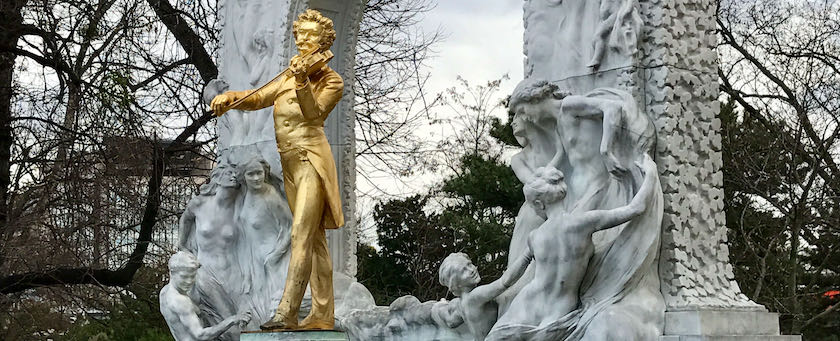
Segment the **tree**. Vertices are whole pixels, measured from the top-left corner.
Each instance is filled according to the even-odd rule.
[[[45,301],[49,310],[60,306],[65,317],[79,317],[86,310],[121,311],[120,298],[146,266],[163,265],[171,245],[172,224],[197,186],[194,177],[207,169],[214,141],[212,127],[205,126],[212,118],[200,102],[202,86],[219,73],[212,57],[218,42],[214,1],[102,0],[93,2],[58,0],[17,0],[0,4],[0,26],[0,165],[0,306],[9,307],[30,298],[20,309],[37,308],[36,301]],[[378,134],[367,134],[366,141],[398,139],[411,127],[409,123],[378,129],[378,125],[398,123],[399,110],[417,99],[407,95],[422,83],[422,62],[435,38],[412,35],[416,19],[429,6],[427,1],[411,0],[369,0],[359,45],[360,62],[357,83],[382,75],[379,83],[357,86],[369,119],[363,131],[378,130]],[[0,330],[9,331],[17,317],[11,313],[0,316]],[[367,155],[384,143],[371,141],[373,146],[360,154]],[[49,335],[59,335],[67,328],[66,324]]]
[[[447,122],[455,133],[453,137],[442,142],[438,149],[447,152],[438,159],[449,173],[427,194],[417,195],[404,199],[393,199],[377,205],[374,212],[379,248],[360,246],[365,251],[359,258],[359,280],[369,288],[379,304],[386,304],[403,295],[410,294],[422,300],[431,300],[447,296],[446,288],[438,283],[438,270],[441,261],[451,252],[466,252],[478,268],[484,283],[500,277],[506,267],[507,250],[514,224],[514,219],[524,199],[521,185],[508,165],[503,162],[503,151],[514,141],[509,123],[504,125],[491,113],[502,105],[494,100],[500,81],[492,81],[480,86],[470,86],[464,79],[459,79],[461,87],[448,89],[443,99],[451,113]]]
[[[831,321],[840,317],[837,301],[825,297],[825,293],[840,287],[837,249],[840,238],[837,211],[840,188],[840,170],[837,165],[838,110],[840,106],[840,1],[801,2],[778,0],[774,1],[721,1],[717,21],[721,39],[719,51],[721,58],[720,76],[721,88],[730,102],[722,111],[727,224],[730,230],[730,242],[739,282],[752,299],[782,313],[782,331],[816,338],[831,334]]]
[[[421,19],[434,6],[431,0],[369,0],[366,6],[358,37],[354,87],[355,93],[354,113],[356,118],[357,150],[357,163],[360,170],[359,178],[375,185],[369,178],[376,173],[392,176],[405,176],[429,167],[426,161],[431,149],[427,142],[416,133],[431,115],[430,111],[435,105],[434,99],[427,101],[424,90],[428,74],[425,70],[425,61],[433,55],[432,47],[441,40],[440,31],[424,32],[418,27]]]

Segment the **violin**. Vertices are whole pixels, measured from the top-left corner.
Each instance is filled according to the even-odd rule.
[[[306,67],[306,76],[308,76],[324,67],[335,55],[329,50],[320,51],[316,50],[301,57],[301,61]],[[240,104],[245,100],[257,92],[271,84],[284,76],[293,76],[291,69],[288,67],[269,81],[258,88],[250,92],[246,95],[230,104],[227,108],[232,108]],[[215,116],[220,116],[211,110],[210,110]]]

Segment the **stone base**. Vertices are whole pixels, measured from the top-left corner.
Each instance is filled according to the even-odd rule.
[[[349,339],[346,333],[337,331],[243,331],[241,334],[240,341],[348,341]]]
[[[660,341],[756,341],[760,340],[783,341],[801,341],[801,336],[780,335],[778,314],[759,310],[687,310],[685,311],[666,311],[665,316],[665,329]]]
[[[757,336],[662,336],[659,341],[800,341],[802,337],[791,335],[778,335],[776,336],[761,335]]]

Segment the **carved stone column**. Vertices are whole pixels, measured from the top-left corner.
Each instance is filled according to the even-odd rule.
[[[778,316],[744,296],[735,280],[729,257],[723,200],[722,160],[718,96],[715,9],[716,0],[624,0],[611,2],[636,8],[642,24],[637,32],[638,50],[632,55],[623,54],[611,46],[600,67],[592,68],[589,61],[597,35],[600,7],[608,0],[525,0],[525,74],[547,79],[574,93],[583,93],[597,87],[617,87],[631,92],[642,109],[655,121],[658,137],[656,151],[665,203],[659,266],[660,288],[666,304],[663,340],[798,340],[799,336],[779,336]],[[630,33],[640,21],[623,11],[627,20],[611,29]]]
[[[727,246],[727,233],[723,202],[723,181],[719,111],[717,71],[715,0],[640,0],[643,21],[640,74],[643,80],[643,105],[647,113],[655,119],[658,132],[657,159],[660,169],[665,202],[660,267],[661,290],[667,305],[663,340],[798,340],[799,336],[779,336],[778,316],[748,299],[741,291],[735,280]]]

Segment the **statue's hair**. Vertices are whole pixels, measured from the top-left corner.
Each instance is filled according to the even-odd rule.
[[[461,252],[449,254],[442,262],[439,268],[439,280],[440,284],[450,289],[450,292],[460,284],[456,283],[458,275],[462,270],[461,265],[472,262],[467,254]]]
[[[260,157],[253,157],[246,162],[237,167],[237,173],[240,179],[245,179],[244,175],[250,165],[257,164],[263,167],[264,173],[264,182],[268,182],[268,180],[271,174],[271,170],[270,166],[266,160]]]
[[[185,270],[194,270],[199,268],[200,264],[196,257],[190,252],[186,251],[178,251],[169,258],[168,265],[171,274],[173,271]]]
[[[517,105],[525,103],[535,103],[548,98],[562,99],[569,95],[570,93],[560,90],[559,86],[542,79],[532,78],[526,78],[519,83],[513,91],[509,104],[509,108],[512,112]]]
[[[524,185],[523,190],[526,201],[530,202],[536,209],[544,210],[545,205],[553,203],[563,199],[566,194],[566,185],[564,181],[564,174],[559,170],[553,167],[539,167],[534,174],[534,179],[528,183]]]
[[[318,10],[308,9],[299,15],[297,20],[293,24],[293,34],[296,39],[301,22],[308,21],[318,23],[322,29],[321,37],[319,43],[322,51],[330,48],[336,37],[336,30],[335,32],[333,21],[327,17],[323,16]]]

